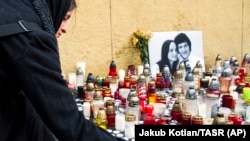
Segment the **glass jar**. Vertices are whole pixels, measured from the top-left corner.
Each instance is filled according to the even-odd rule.
[[[105,100],[112,99],[113,99],[113,96],[111,92],[111,88],[107,87],[106,87],[102,90],[103,100],[105,102],[107,101]]]
[[[105,102],[105,107],[107,108],[109,106],[113,106],[114,107],[115,106],[115,102],[114,99],[107,99]]]
[[[118,78],[118,74],[116,68],[116,64],[114,60],[112,60],[110,64],[108,76],[111,76],[113,78]]]
[[[168,66],[169,65],[165,65],[163,68],[162,73],[162,77],[161,82],[162,80],[162,86],[163,90],[168,90],[172,88],[172,75]]]
[[[156,74],[155,86],[157,90],[161,90],[162,88],[162,82],[161,81],[162,77],[162,73],[160,72]]]
[[[110,127],[115,127],[115,120],[116,114],[115,113],[114,106],[110,105],[106,107],[108,108],[106,110],[107,118],[107,126]]]
[[[220,112],[219,111],[214,119],[213,124],[214,125],[225,125],[226,120],[224,114],[225,113]]]
[[[80,86],[84,86],[84,72],[82,68],[83,67],[78,66],[77,68],[76,75],[76,87]]]
[[[86,86],[85,95],[85,99],[89,99],[93,100],[95,91],[94,84],[92,83],[87,83]]]
[[[192,115],[188,112],[182,112],[181,120],[180,124],[181,122],[181,125],[191,125],[191,123]]]
[[[104,107],[100,107],[98,110],[98,112],[96,118],[97,119],[94,119],[95,124],[101,128],[102,128],[106,130],[107,128],[107,115],[105,110]]]
[[[117,114],[116,112],[115,123],[115,128],[117,131],[124,132],[125,128],[125,116],[123,112],[118,112]]]
[[[134,114],[136,117],[136,124],[138,124],[141,116],[140,103],[140,101],[138,96],[134,91],[130,96],[127,102],[128,104],[126,108],[126,114]]]
[[[181,120],[181,112],[182,114],[180,103],[177,101],[175,101],[175,102],[172,109],[170,115],[171,113],[171,120],[176,120],[174,121],[180,122]]]
[[[179,63],[178,70],[182,71],[181,72],[181,76],[183,81],[185,81],[186,71],[184,62],[183,61]]]
[[[91,116],[91,100],[89,99],[85,99],[83,105],[83,113],[85,117],[85,118],[89,119]]]
[[[234,91],[239,83],[240,83],[239,68],[234,68],[233,72],[232,73],[231,78],[232,78],[230,86],[229,91]]]
[[[249,66],[250,58],[249,54],[245,53],[245,54],[242,60],[241,67],[240,65],[241,69],[245,70],[244,71],[244,74],[248,74],[249,70]]]
[[[194,89],[198,92],[200,88],[200,80],[201,78],[200,69],[196,67],[194,67],[192,71],[192,72],[194,79],[195,84]]]
[[[210,84],[209,82],[209,86],[207,90],[207,95],[210,97],[215,97],[219,98],[220,96],[221,91],[220,93],[220,87],[219,82],[217,78],[212,78]]]
[[[147,94],[148,104],[151,104],[156,103],[157,95],[155,90],[154,87],[151,87],[148,92]]]
[[[143,124],[146,125],[154,125],[156,121],[155,122],[155,118],[153,114],[154,106],[152,105],[146,105],[145,110],[145,117],[143,119]]]
[[[228,93],[229,91],[229,90],[231,83],[232,79],[231,74],[231,69],[229,68],[224,68],[222,72],[220,77],[217,79],[219,79],[220,91],[223,93]]]
[[[184,91],[184,83],[183,78],[182,74],[183,76],[182,70],[180,70],[178,69],[174,74],[174,78],[172,84],[172,89],[174,93],[180,93]]]
[[[126,114],[125,117],[125,128],[124,133],[125,137],[130,138],[134,138],[135,136],[135,131],[136,117],[134,114]]]
[[[195,83],[193,75],[191,72],[187,72],[185,77],[184,86],[184,90],[183,88],[185,96],[186,94],[186,93],[190,87],[194,87],[193,88],[195,87]]]
[[[199,115],[195,115],[197,116],[193,116],[192,119],[192,125],[203,125],[203,117]]]
[[[198,110],[197,99],[197,95],[195,90],[194,87],[190,87],[186,94],[186,100],[185,98],[186,107],[186,111],[188,112],[193,116],[198,115]]]
[[[130,77],[135,77],[137,74],[136,70],[135,65],[129,65],[127,71],[127,75]]]
[[[233,97],[228,93],[224,93],[222,96],[221,105],[222,107],[226,107],[232,110],[234,109],[235,105],[235,103]]]
[[[200,78],[203,78],[204,76],[203,64],[202,63],[199,59],[196,63],[195,68],[197,68],[199,70],[199,74]]]
[[[111,94],[113,97],[115,92],[118,88],[117,78],[116,80],[116,78],[111,78],[110,81],[109,86],[111,93]]]
[[[98,111],[100,107],[104,107],[104,103],[103,99],[102,92],[100,89],[96,89],[94,94],[94,98],[93,98],[91,106],[92,108],[93,113],[93,117],[96,118],[98,113]]]
[[[147,87],[146,80],[144,74],[140,74],[137,80],[136,86],[136,90],[139,96],[142,95],[146,95],[147,93]]]

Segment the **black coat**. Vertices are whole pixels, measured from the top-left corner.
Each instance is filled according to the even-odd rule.
[[[57,40],[54,34],[59,27],[62,20],[69,7],[70,0],[0,0],[0,26],[6,24],[15,23],[19,20],[23,20],[34,23],[42,27],[41,28],[30,32],[11,35],[9,36],[0,37],[0,141],[52,141],[57,139],[61,141],[107,141],[118,140],[104,130],[96,126],[93,122],[86,120],[82,112],[79,112],[76,104],[72,97],[72,94],[61,74],[60,60],[58,50]]]

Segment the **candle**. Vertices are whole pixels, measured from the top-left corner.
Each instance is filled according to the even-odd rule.
[[[82,107],[83,107],[83,113],[84,115],[88,120],[91,116],[91,103],[90,105],[91,100],[85,100]]]
[[[243,98],[245,101],[249,101],[250,99],[250,88],[248,87],[244,87],[243,90]]]
[[[120,69],[118,72],[119,80],[124,81],[125,75],[125,70],[124,69]]]
[[[81,67],[83,71],[84,76],[85,74],[85,67],[86,63],[82,61],[78,61],[76,64],[78,69],[78,67]]]
[[[71,72],[71,73],[68,74],[68,80],[69,84],[73,84],[75,88],[76,84],[76,73]]]
[[[143,65],[138,65],[138,75],[142,74],[143,72]]]
[[[118,131],[123,132],[125,129],[125,115],[122,113],[117,113],[115,119],[115,129]]]

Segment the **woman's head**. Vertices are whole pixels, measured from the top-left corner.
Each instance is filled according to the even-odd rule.
[[[168,60],[169,62],[173,61],[172,62],[177,60],[177,54],[178,56],[177,52],[176,47],[177,49],[175,42],[172,40],[167,40],[163,43],[162,48],[162,55],[161,53],[162,57],[162,60]]]
[[[76,8],[77,8],[76,0],[71,0],[71,5],[70,3],[69,11],[74,10]]]
[[[73,13],[76,8],[77,7],[76,2],[75,0],[71,0],[71,3],[68,11],[64,17],[62,22],[61,23],[60,27],[59,28],[56,33],[56,37],[59,38],[62,34],[67,32],[67,23],[68,21],[71,17]]]
[[[176,69],[176,67],[178,63],[178,57],[177,59],[178,54],[176,49],[176,45],[173,40],[167,40],[162,44],[161,55],[161,59],[158,63],[160,70],[161,72],[163,68],[166,65],[168,65],[170,69],[171,73],[173,73]]]

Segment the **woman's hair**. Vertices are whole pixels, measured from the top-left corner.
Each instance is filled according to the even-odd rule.
[[[161,60],[156,63],[159,65],[159,69],[161,73],[163,69],[166,64],[169,68],[171,73],[175,72],[178,64],[178,58],[175,62],[174,60],[173,66],[170,66],[168,55],[169,53],[169,48],[171,43],[175,43],[174,42],[173,40],[167,40],[162,44],[161,55]]]
[[[75,9],[77,7],[76,0],[71,0],[71,5],[70,3],[69,11]]]

